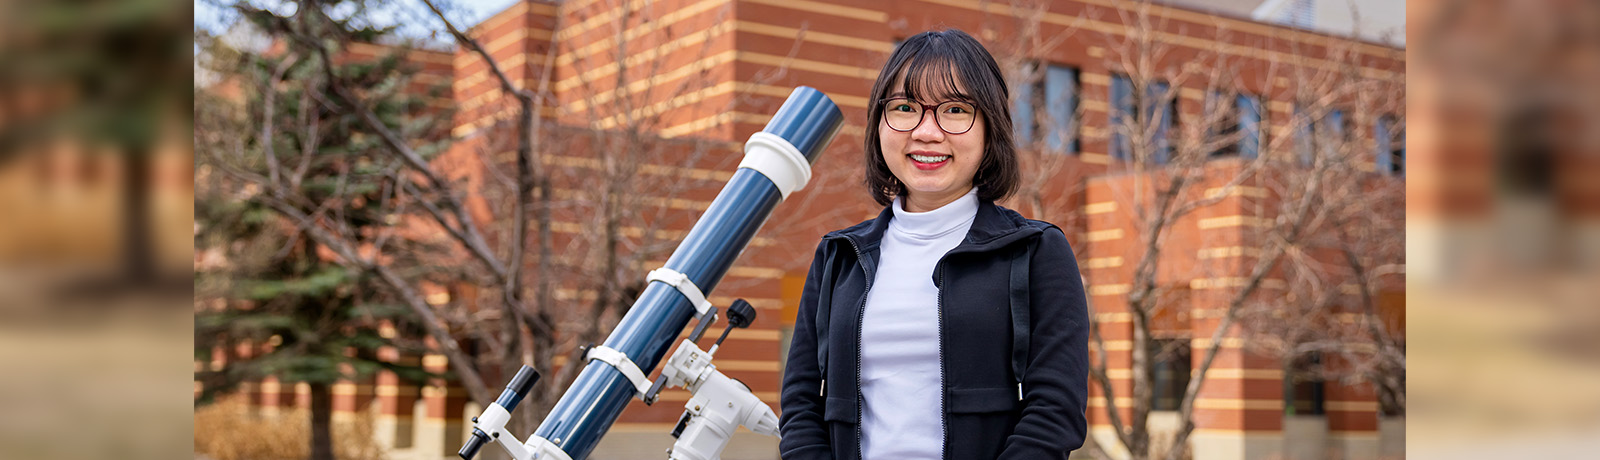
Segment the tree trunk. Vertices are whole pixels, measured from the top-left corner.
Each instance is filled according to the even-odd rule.
[[[1150,341],[1143,307],[1135,306],[1141,313],[1133,315],[1135,323],[1133,329],[1132,349],[1130,354],[1131,366],[1130,381],[1132,388],[1131,395],[1133,399],[1131,406],[1130,431],[1132,444],[1127,446],[1132,460],[1148,460],[1150,443],[1148,428],[1148,418],[1152,407],[1151,403],[1153,390],[1151,386],[1153,368],[1149,351]]]
[[[310,382],[311,416],[310,427],[311,431],[310,460],[335,460],[332,444],[331,433],[331,385],[326,383]]]
[[[122,197],[124,214],[122,219],[123,235],[121,264],[123,280],[136,287],[143,287],[155,278],[154,267],[154,259],[151,251],[149,198],[152,194],[149,178],[151,170],[150,149],[145,145],[141,144],[133,147],[125,154],[126,162],[123,169],[123,188]]]

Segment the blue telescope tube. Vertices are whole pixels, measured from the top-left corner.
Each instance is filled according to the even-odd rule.
[[[783,197],[796,188],[796,180],[783,178],[783,171],[764,173],[742,164],[664,265],[685,275],[708,297]],[[619,371],[604,362],[589,361],[534,434],[549,441],[576,460],[586,459],[638,391],[635,386]],[[697,311],[674,286],[652,281],[603,344],[626,355],[647,375],[657,366]],[[761,133],[753,134],[751,143],[746,146],[747,164],[757,138],[772,140],[774,135],[786,142],[804,156],[805,177],[809,177],[809,167],[838,133],[843,121],[842,113],[828,97],[816,89],[803,86],[796,88]]]

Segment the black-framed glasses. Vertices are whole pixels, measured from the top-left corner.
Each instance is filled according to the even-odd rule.
[[[962,134],[970,130],[978,112],[972,103],[963,101],[947,101],[934,105],[921,104],[904,97],[887,99],[883,104],[883,118],[891,129],[901,132],[909,132],[920,126],[926,110],[934,110],[936,126],[951,135]]]

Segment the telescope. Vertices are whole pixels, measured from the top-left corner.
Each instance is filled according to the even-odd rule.
[[[754,432],[777,436],[778,417],[741,383],[718,372],[710,361],[732,328],[749,326],[756,313],[742,298],[727,307],[728,325],[708,352],[695,345],[720,312],[707,298],[780,201],[805,186],[811,176],[811,165],[842,127],[843,114],[827,96],[813,88],[802,86],[795,89],[762,131],[753,134],[745,145],[745,155],[734,174],[662,267],[649,272],[645,289],[602,345],[588,348],[579,374],[530,438],[523,443],[505,429],[510,413],[539,378],[536,372],[524,365],[499,398],[474,419],[473,434],[457,454],[468,460],[488,441],[498,443],[517,460],[585,460],[634,397],[652,405],[663,387],[683,387],[692,393],[673,435],[678,438],[667,458],[674,460],[708,460],[718,458],[734,430],[741,425]],[[689,338],[681,342],[654,383],[647,378],[691,320],[699,320]]]

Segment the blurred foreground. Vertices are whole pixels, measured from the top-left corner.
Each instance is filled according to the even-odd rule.
[[[100,458],[169,459],[190,457],[191,290],[188,273],[192,264],[192,155],[189,130],[188,49],[182,25],[190,18],[188,5],[166,1],[138,1],[0,2],[0,370],[0,459],[77,459]]]
[[[1593,458],[1600,446],[1600,274],[1600,117],[1600,4],[1576,1],[1513,2],[1410,2],[1408,11],[1410,151],[1413,157],[1408,194],[1408,313],[1412,404],[1408,416],[1409,455],[1417,459]]]
[[[310,429],[307,411],[303,409],[287,409],[270,415],[257,413],[241,397],[227,400],[197,408],[195,412],[194,449],[197,455],[216,460],[300,460],[308,457]],[[363,412],[342,423],[336,424],[333,434],[337,458],[344,460],[379,460],[383,458],[383,450],[375,440],[373,417],[371,412]]]

